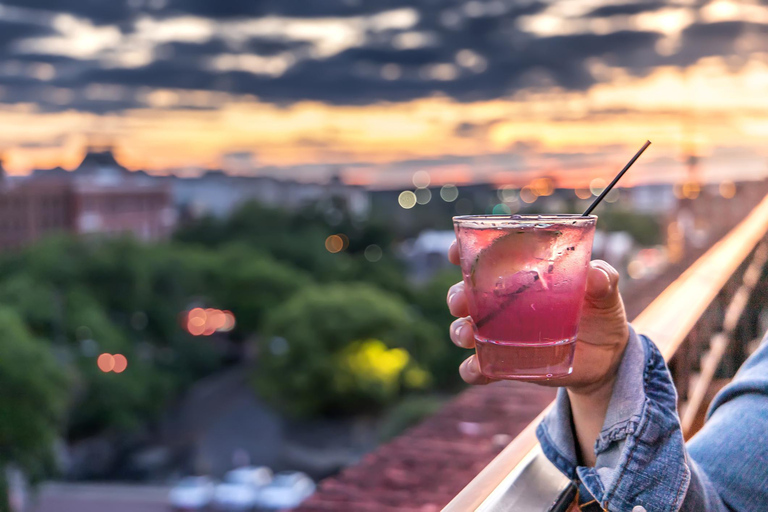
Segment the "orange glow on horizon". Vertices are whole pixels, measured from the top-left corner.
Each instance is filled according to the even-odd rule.
[[[64,112],[37,112],[33,105],[4,105],[0,128],[6,149],[3,155],[9,174],[24,174],[35,168],[63,167],[71,170],[79,163],[90,134],[96,132],[115,142],[117,159],[126,167],[161,174],[171,171],[226,167],[228,152],[252,153],[255,173],[261,168],[325,164],[340,167],[348,183],[377,186],[405,183],[415,171],[413,161],[434,161],[427,169],[435,186],[499,180],[499,173],[519,174],[517,169],[525,169],[528,181],[550,175],[560,187],[580,187],[593,178],[613,176],[646,137],[655,142],[652,151],[626,176],[624,186],[651,181],[679,181],[685,177],[685,148],[694,148],[705,159],[719,148],[750,151],[754,162],[766,162],[768,152],[764,142],[768,129],[768,98],[764,93],[768,80],[768,57],[754,53],[737,72],[721,57],[704,58],[684,73],[675,67],[661,67],[644,76],[632,76],[620,68],[608,68],[602,81],[585,91],[569,91],[557,88],[520,91],[504,99],[460,103],[442,95],[399,103],[341,106],[305,101],[286,106],[272,105],[247,96],[227,96],[218,110],[146,108],[99,116],[72,110]],[[764,165],[749,167],[720,164],[707,171],[711,182],[768,174]],[[504,157],[518,157],[519,165],[506,166]],[[689,135],[684,124],[689,117],[696,125]],[[568,155],[596,155],[591,159],[568,159]],[[408,170],[400,167],[402,161],[410,161]],[[450,162],[456,156],[462,163]]]

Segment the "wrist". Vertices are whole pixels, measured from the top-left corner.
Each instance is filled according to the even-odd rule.
[[[577,384],[566,387],[570,398],[584,404],[593,403],[605,403],[606,409],[612,395],[614,385],[618,376],[618,372],[629,340],[629,333],[628,324],[626,324],[625,332],[618,335],[617,339],[623,339],[623,342],[615,345],[603,347],[603,356],[594,358],[594,363],[598,368],[602,367],[603,371],[589,379],[584,379]],[[600,359],[605,362],[599,364]]]

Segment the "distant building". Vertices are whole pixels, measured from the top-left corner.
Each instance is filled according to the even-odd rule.
[[[428,280],[441,270],[451,266],[447,258],[448,249],[455,240],[456,236],[453,230],[425,230],[415,238],[403,244],[401,248],[403,258],[407,263],[410,275],[415,280],[420,282]]]
[[[652,184],[639,185],[626,189],[621,189],[621,193],[630,196],[626,199],[621,199],[627,209],[637,213],[660,214],[667,214],[673,211],[676,207],[678,201],[674,193],[674,188],[672,184],[664,183]]]
[[[157,240],[169,236],[174,227],[176,217],[168,187],[143,173],[130,172],[118,163],[110,150],[90,150],[76,170],[70,172],[60,168],[36,171],[27,179],[11,181],[5,178],[5,173],[0,170],[0,249],[19,247],[52,233],[65,232],[80,234],[106,233],[111,234],[131,233],[141,240]]]
[[[217,217],[226,217],[245,202],[255,201],[264,205],[292,210],[297,210],[313,204],[328,202],[341,203],[354,217],[363,218],[367,216],[370,208],[370,202],[367,190],[362,187],[349,185],[342,182],[340,178],[334,177],[328,184],[304,183],[263,176],[250,177],[244,176],[232,176],[220,171],[210,171],[197,178],[182,178],[174,177],[170,180],[174,203],[177,208],[195,217],[210,215]]]

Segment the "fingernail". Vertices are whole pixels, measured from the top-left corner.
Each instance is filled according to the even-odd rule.
[[[448,303],[449,307],[452,307],[453,303],[452,305],[454,299],[456,295],[456,293],[450,293],[448,297]]]
[[[468,333],[465,335],[464,333],[468,331],[469,327],[466,323],[462,322],[460,325],[457,329],[456,333],[457,339],[461,345],[466,345],[466,341],[465,343],[466,337],[470,334]]]

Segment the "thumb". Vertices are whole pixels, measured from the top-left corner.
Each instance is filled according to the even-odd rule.
[[[606,262],[601,260],[596,260],[591,262],[587,277],[586,294],[586,300],[591,307],[598,309],[610,309],[614,308],[621,303],[618,286],[619,276],[618,272],[610,265]]]

